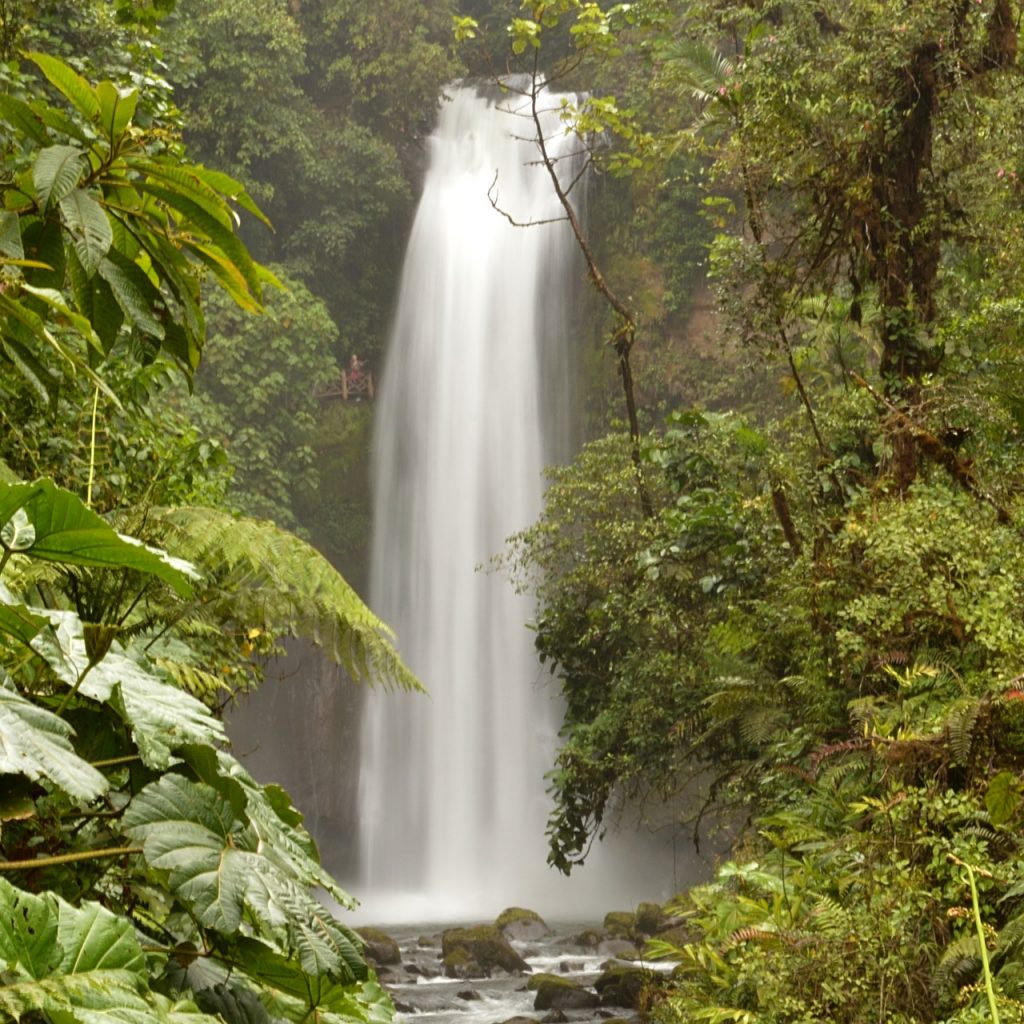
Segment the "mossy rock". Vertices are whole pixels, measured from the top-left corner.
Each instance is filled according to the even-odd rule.
[[[495,926],[509,939],[515,941],[533,941],[550,934],[550,929],[540,915],[529,909],[513,907],[505,910],[499,915],[495,922]]]
[[[636,931],[644,935],[650,936],[655,934],[665,927],[666,915],[662,907],[655,903],[644,902],[639,905],[634,916],[634,927]]]
[[[401,963],[401,954],[399,946],[396,940],[386,933],[378,929],[369,927],[360,927],[355,930],[363,940],[366,957],[377,965],[394,965]]]
[[[484,976],[489,976],[495,970],[501,970],[511,974],[526,973],[530,971],[529,965],[512,947],[500,930],[494,925],[481,925],[476,927],[448,929],[442,935],[442,954],[447,971],[450,956],[462,949],[467,956],[478,964]]]
[[[600,930],[589,928],[575,935],[569,940],[570,944],[587,948],[595,948],[599,946],[603,939],[603,935]]]
[[[604,930],[608,937],[616,938],[633,939],[635,935],[634,913],[612,911],[605,915],[603,924]]]
[[[565,978],[554,975],[545,975],[535,987],[536,995],[534,1005],[534,1010],[568,1010],[591,1009],[600,1005],[601,999],[596,993],[588,990]]]
[[[594,987],[599,995],[601,1006],[615,1006],[638,1009],[645,1000],[646,993],[661,980],[656,973],[646,969],[627,967],[612,967],[605,970],[595,983]]]
[[[529,991],[537,991],[543,981],[548,981],[554,983],[560,983],[568,985],[574,985],[574,983],[560,975],[542,972],[533,974],[527,979],[526,988]]]
[[[658,941],[666,942],[678,947],[681,947],[695,940],[695,935],[692,930],[684,926],[678,925],[661,930],[651,937]]]
[[[465,948],[457,948],[442,957],[442,964],[445,977],[463,979],[484,976],[483,968],[479,965]]]

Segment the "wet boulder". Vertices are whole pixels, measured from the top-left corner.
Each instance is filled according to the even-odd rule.
[[[650,970],[639,968],[614,966],[606,969],[594,984],[602,1006],[612,1006],[639,1009],[644,1002],[651,989],[659,983],[659,976]]]
[[[603,926],[605,934],[608,938],[632,940],[635,938],[635,917],[634,913],[613,911],[605,915]]]
[[[490,976],[495,970],[515,974],[530,972],[530,966],[513,948],[499,929],[493,925],[481,925],[476,927],[447,929],[442,935],[442,955],[446,975],[454,977]]]
[[[592,949],[596,949],[602,941],[603,935],[599,929],[589,928],[571,937],[569,941],[573,945]]]
[[[532,977],[527,987],[536,992],[534,1010],[554,1010],[558,1011],[571,1010],[592,1009],[600,1005],[600,997],[595,993],[561,976],[550,974],[545,974]]]
[[[646,936],[652,936],[667,927],[668,916],[663,908],[657,903],[644,902],[639,904],[634,916],[634,927],[636,931]]]
[[[381,930],[368,927],[354,929],[363,940],[365,957],[376,966],[395,965],[401,963],[401,953],[397,941]]]
[[[505,909],[498,917],[494,924],[507,939],[514,941],[535,941],[550,934],[551,930],[540,916],[532,910],[515,907]]]

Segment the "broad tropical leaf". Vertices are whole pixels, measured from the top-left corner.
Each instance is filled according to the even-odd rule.
[[[188,564],[119,534],[71,492],[57,487],[51,480],[41,479],[32,484],[0,485],[0,524],[6,524],[19,509],[24,509],[35,531],[35,542],[25,551],[34,557],[63,564],[111,568],[131,569],[156,576],[168,583],[183,597],[191,593],[190,577],[195,578],[195,570]]]
[[[0,876],[0,960],[9,965],[15,965],[30,978],[39,979],[50,973],[63,959],[63,951],[58,942],[58,920],[51,901],[16,888]]]
[[[60,59],[38,52],[31,52],[26,55],[39,67],[54,86],[89,120],[96,118],[100,112],[100,104],[95,92],[85,79]]]
[[[60,208],[66,223],[72,234],[73,243],[80,263],[90,278],[95,273],[101,260],[108,252],[113,241],[113,234],[110,223],[103,209],[94,197],[84,189],[77,188],[60,200]]]
[[[0,955],[16,976],[0,988],[0,1012],[18,1021],[25,1012],[42,1011],[54,1022],[74,1021],[78,1024],[143,1024],[157,1019],[141,994],[149,981],[146,960],[130,921],[90,901],[79,909],[56,897],[38,898],[22,892],[0,878]]]
[[[22,775],[33,780],[46,779],[76,798],[90,801],[108,789],[108,783],[104,776],[76,754],[70,740],[72,728],[59,717],[29,701],[15,690],[0,685],[0,774]]]
[[[30,645],[47,663],[58,678],[87,698],[112,706],[130,729],[143,763],[152,768],[165,769],[171,765],[173,751],[189,744],[216,744],[224,740],[224,726],[203,703],[150,673],[141,665],[115,648],[109,649],[100,661],[93,663],[87,651],[83,623],[73,612],[44,612],[52,629],[41,631]]]
[[[323,888],[343,907],[352,908],[355,902],[320,865],[318,851],[310,836],[301,826],[302,818],[282,790],[274,786],[261,786],[229,752],[208,746],[182,747],[180,754],[201,780],[214,788],[231,803],[239,816],[243,815],[258,838],[262,854],[287,875],[308,885]]]
[[[127,918],[115,915],[97,903],[89,902],[78,908],[58,898],[58,940],[64,955],[58,969],[63,974],[79,974],[102,970],[124,970],[133,972],[143,981],[147,975],[146,959],[130,922]]]
[[[0,1012],[18,1022],[27,1013],[43,1010],[54,1023],[74,1022],[78,1024],[122,1024],[133,1021],[143,1024],[152,1024],[148,1003],[139,993],[139,976],[130,971],[115,969],[96,971],[74,975],[53,975],[42,979],[11,983],[0,987]]]
[[[0,256],[6,257],[13,260],[19,260],[24,259],[24,251],[20,228],[20,218],[18,214],[12,211],[0,211]]]
[[[103,81],[96,86],[95,94],[100,106],[99,115],[102,128],[109,138],[113,139],[122,134],[130,123],[137,107],[139,95],[137,90],[123,91],[111,82]]]
[[[63,145],[53,145],[40,151],[33,167],[33,183],[37,202],[43,210],[49,210],[72,192],[78,184],[88,164],[85,154],[79,148]]]
[[[169,774],[146,787],[132,800],[121,822],[126,835],[143,844],[145,859],[151,867],[168,871],[170,888],[205,926],[230,935],[240,922],[250,874],[259,858],[252,853],[253,839],[244,835],[245,828],[228,801],[210,786],[190,781],[179,775]]]
[[[107,282],[113,295],[125,316],[142,331],[158,339],[163,339],[165,327],[155,318],[153,310],[164,301],[159,292],[138,266],[111,249],[98,265],[98,273]]]

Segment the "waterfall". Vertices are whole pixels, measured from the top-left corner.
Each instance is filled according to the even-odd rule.
[[[362,732],[363,752],[360,787],[361,883],[356,887],[368,917],[374,921],[489,918],[508,905],[523,905],[566,916],[583,916],[574,903],[558,902],[566,881],[546,866],[545,824],[549,809],[543,773],[551,766],[558,722],[557,689],[539,666],[527,627],[533,608],[502,574],[486,570],[509,536],[535,521],[542,508],[543,468],[566,453],[566,411],[569,407],[569,330],[581,275],[574,243],[534,144],[519,137],[534,134],[526,101],[458,86],[447,94],[429,148],[429,163],[407,253],[377,411],[375,434],[375,506],[370,604],[396,630],[402,654],[431,695],[370,693]],[[558,97],[544,97],[547,145],[567,181],[573,175],[575,138],[564,134],[558,121]],[[597,905],[610,906],[606,879],[594,879]],[[526,228],[510,225],[509,216],[518,222],[560,221]]]

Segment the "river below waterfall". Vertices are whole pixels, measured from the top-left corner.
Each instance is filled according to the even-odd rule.
[[[398,1011],[397,1019],[412,1024],[499,1024],[513,1019],[584,1024],[611,1019],[633,1021],[638,1016],[635,1009],[608,1001],[601,1005],[578,1009],[536,1008],[537,992],[529,988],[530,979],[542,974],[554,975],[593,995],[595,982],[611,967],[634,968],[642,965],[633,959],[637,954],[637,946],[625,940],[608,939],[592,944],[601,933],[600,926],[590,923],[552,925],[549,934],[536,939],[510,941],[514,949],[527,961],[531,974],[507,974],[502,971],[491,977],[446,978],[441,961],[443,927],[436,925],[389,927],[388,934],[397,941],[401,952],[401,964],[377,966],[380,980],[390,993]],[[647,969],[665,969],[649,962],[641,963]]]

